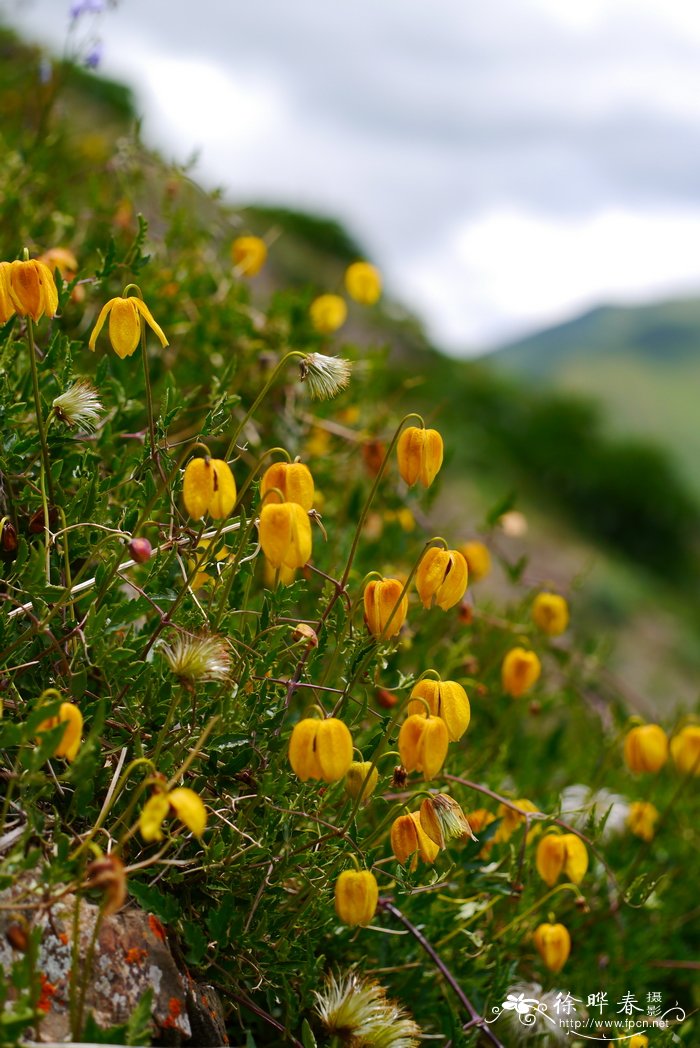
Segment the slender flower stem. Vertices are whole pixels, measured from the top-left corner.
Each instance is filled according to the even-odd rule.
[[[246,413],[234,432],[230,440],[229,444],[223,457],[225,461],[228,461],[236,445],[239,435],[264,399],[270,389],[285,366],[293,357],[304,358],[307,354],[301,351],[293,350],[285,354],[275,367],[270,377],[263,387],[261,391],[251,407]]]
[[[431,959],[455,994],[460,1003],[469,1015],[471,1024],[480,1029],[484,1036],[488,1038],[495,1048],[504,1048],[503,1044],[489,1028],[461,987],[452,973],[447,967],[431,944],[415,925],[389,900],[384,898],[379,900],[379,908],[385,910],[400,922],[416,940]]]
[[[39,385],[33,322],[31,317],[27,316],[27,336],[34,401],[37,426],[41,449],[40,484],[44,522],[45,550],[45,566],[47,582],[50,582],[50,552],[51,538],[49,526],[49,500],[54,503],[53,488],[50,470],[50,460],[42,409]]]

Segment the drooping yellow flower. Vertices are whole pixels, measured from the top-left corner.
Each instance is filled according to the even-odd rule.
[[[539,678],[541,671],[541,662],[536,654],[521,647],[517,647],[510,650],[505,657],[502,664],[502,687],[505,692],[515,698],[520,697],[532,688]]]
[[[431,608],[434,604],[447,611],[461,600],[467,588],[468,574],[467,562],[459,551],[431,547],[423,556],[416,572],[415,581],[417,591],[425,608]]]
[[[408,772],[415,771],[422,772],[425,780],[429,780],[439,772],[447,755],[449,740],[447,728],[443,720],[438,717],[416,714],[407,717],[401,727],[398,738],[398,747],[403,765]]]
[[[336,331],[344,324],[347,317],[347,306],[343,298],[335,294],[324,294],[314,299],[309,308],[309,313],[312,325],[316,331],[322,334],[330,334]]]
[[[655,834],[656,824],[660,817],[660,813],[652,803],[644,801],[635,801],[630,804],[627,820],[627,825],[633,834],[648,842],[652,840]]]
[[[426,488],[431,485],[442,464],[444,451],[442,437],[437,430],[408,427],[400,434],[397,446],[397,454],[400,476],[410,487],[418,481]]]
[[[314,502],[314,483],[312,475],[307,466],[300,462],[289,463],[285,462],[275,462],[265,471],[261,483],[260,493],[266,504],[278,503],[283,501],[297,503],[306,511],[312,510]],[[278,489],[282,494],[282,498],[272,489]]]
[[[10,299],[17,314],[21,316],[28,316],[37,322],[43,315],[54,316],[58,306],[58,294],[52,272],[43,262],[36,259],[10,262],[7,277]]]
[[[399,863],[404,864],[410,856],[414,856],[410,867],[415,870],[419,856],[426,864],[433,864],[439,852],[439,846],[429,838],[422,827],[419,811],[398,816],[391,825],[390,838],[393,853]]]
[[[89,340],[89,348],[94,352],[97,338],[109,314],[109,336],[112,347],[121,359],[132,355],[138,345],[141,334],[141,317],[149,325],[156,335],[164,348],[169,344],[164,332],[156,322],[146,304],[137,296],[111,298],[102,308]]]
[[[423,703],[414,700],[422,699],[427,703],[432,714],[442,719],[445,723],[450,741],[458,741],[467,729],[471,714],[469,700],[463,687],[455,681],[440,681],[424,678],[413,687],[407,710],[408,714],[420,714],[424,709]]]
[[[196,837],[201,837],[206,827],[207,817],[206,809],[200,797],[190,788],[180,787],[170,791],[161,790],[150,797],[142,809],[139,819],[139,829],[144,841],[158,841],[163,840],[162,823],[171,811]]]
[[[685,726],[671,739],[670,746],[671,753],[675,766],[683,775],[691,773],[695,776],[700,776],[700,725],[689,724]]]
[[[378,780],[378,768],[369,761],[352,761],[345,778],[345,789],[349,796],[356,800],[361,794],[363,803],[367,803],[376,788]]]
[[[339,919],[349,926],[367,926],[375,915],[378,899],[378,887],[376,879],[370,871],[346,870],[339,875],[335,887],[335,908]]]
[[[289,760],[296,775],[304,782],[310,779],[334,782],[344,777],[348,771],[352,762],[353,747],[351,734],[346,725],[338,719],[333,717],[324,719],[305,718],[294,725],[289,744]]]
[[[631,729],[627,734],[624,741],[624,759],[629,769],[636,773],[648,772],[655,773],[666,763],[668,756],[668,740],[664,730],[657,724],[645,724]]]
[[[479,541],[471,541],[463,544],[460,548],[460,551],[467,563],[470,582],[476,582],[485,577],[491,572],[491,556],[488,547],[483,543]]]
[[[588,869],[588,854],[584,842],[574,834],[565,834],[547,833],[539,841],[536,854],[536,866],[539,874],[548,886],[552,887],[563,872],[572,883],[579,884]]]
[[[183,500],[188,514],[198,520],[208,512],[213,519],[223,519],[229,515],[235,503],[237,494],[234,477],[227,463],[223,460],[215,459],[206,456],[191,459],[185,469],[183,481]]]
[[[207,816],[205,807],[200,797],[191,789],[184,787],[178,787],[167,794],[170,804],[180,821],[197,837],[201,837],[206,827]]]
[[[643,1034],[633,1034],[626,1043],[628,1048],[649,1048],[649,1038]]]
[[[532,618],[536,625],[545,633],[551,636],[558,636],[566,630],[569,622],[569,611],[567,601],[558,594],[543,592],[536,596],[532,606]]]
[[[231,256],[238,273],[245,277],[255,277],[262,268],[267,258],[267,248],[265,243],[261,238],[251,235],[247,235],[236,238],[231,245]]]
[[[533,940],[536,948],[547,968],[554,973],[559,972],[565,964],[571,949],[571,941],[569,933],[565,926],[560,923],[553,924],[541,923],[533,934]]]
[[[372,305],[378,301],[382,290],[382,280],[379,271],[371,264],[365,261],[358,261],[348,267],[345,274],[345,285],[348,293],[352,299],[361,304]]]
[[[404,586],[399,580],[391,578],[370,581],[365,588],[363,597],[365,622],[369,631],[373,636],[389,638],[398,635],[406,618],[408,607],[408,599],[406,594],[401,597]]]
[[[312,549],[312,538],[310,522],[307,512],[295,501],[264,505],[260,515],[259,530],[259,541],[266,558],[275,569],[280,568],[294,569],[303,567],[310,560]]]
[[[41,722],[37,730],[39,734],[64,725],[63,733],[54,750],[54,756],[63,757],[70,762],[74,760],[80,748],[83,726],[83,717],[79,708],[71,702],[63,702],[60,706],[57,714]]]
[[[10,292],[9,274],[10,272],[10,263],[3,260],[0,264],[0,325],[4,325],[16,312],[15,307]]]

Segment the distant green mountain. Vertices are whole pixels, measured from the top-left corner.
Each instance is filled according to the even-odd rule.
[[[700,424],[697,407],[700,384],[700,298],[631,307],[605,306],[501,348],[489,356],[489,363],[496,369],[512,376],[522,376],[553,388],[596,398],[606,409],[608,427],[614,432],[646,437],[667,449],[696,492],[700,492]]]

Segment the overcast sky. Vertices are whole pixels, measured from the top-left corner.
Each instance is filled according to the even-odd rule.
[[[226,186],[234,201],[271,201],[327,213],[341,218],[385,272],[390,290],[424,318],[433,337],[453,353],[472,352],[560,320],[601,301],[634,301],[700,292],[700,4],[693,0],[378,0],[121,0],[116,10],[78,21],[82,31],[97,27],[104,43],[101,69],[134,85],[143,113],[146,139],[180,160],[199,150],[201,180]],[[60,50],[65,39],[71,0],[0,0],[7,20]]]

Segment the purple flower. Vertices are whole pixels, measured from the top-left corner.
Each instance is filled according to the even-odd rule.
[[[78,0],[78,2],[72,4],[70,10],[70,15],[71,19],[76,20],[84,14],[100,14],[104,9],[104,5],[103,0]]]
[[[101,44],[96,44],[87,54],[84,59],[84,66],[87,68],[94,69],[98,67],[102,56],[102,48]]]

